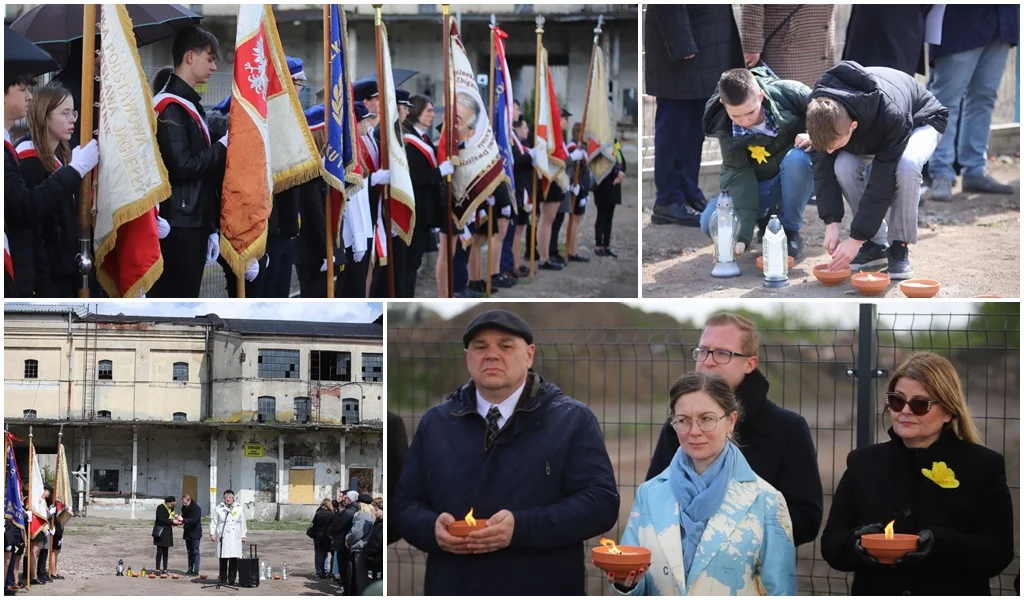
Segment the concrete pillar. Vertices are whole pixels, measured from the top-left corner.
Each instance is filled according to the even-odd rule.
[[[86,473],[85,502],[84,507],[86,507],[91,503],[91,480],[92,470],[91,466],[92,446],[92,429],[90,426],[87,430],[86,455]],[[88,513],[87,507],[86,509],[86,516]]]
[[[130,515],[130,519],[135,520],[135,513],[137,493],[138,443],[138,426],[133,426],[132,459],[131,499]]]
[[[611,83],[612,105],[612,118],[615,122],[622,117],[623,113],[622,87],[620,83],[621,34],[620,28],[615,27],[613,37],[610,69],[608,72],[608,79]]]
[[[346,434],[341,431],[340,438],[340,463],[339,474],[341,485],[339,492],[348,489],[348,471],[346,463]]]
[[[283,454],[285,434],[279,433],[279,439],[277,463],[278,474],[276,484],[276,493],[275,495],[278,505],[285,503],[288,501],[283,492],[283,487],[282,487],[284,472],[284,461]],[[277,514],[281,514],[279,510]]]
[[[215,429],[211,430],[210,453],[210,485],[209,489],[210,499],[208,511],[212,514],[213,509],[217,506],[217,468],[218,460],[217,456],[218,444],[219,430]]]

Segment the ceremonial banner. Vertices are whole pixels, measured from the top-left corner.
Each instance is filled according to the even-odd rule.
[[[325,152],[325,168],[324,179],[334,189],[344,193],[344,197],[349,197],[364,186],[363,171],[357,158],[354,106],[351,75],[348,62],[346,17],[343,9],[334,3],[330,8],[331,19],[330,28],[330,58],[331,62],[330,111],[326,116],[327,126],[327,144]],[[344,210],[343,206],[337,206],[339,214]]]
[[[14,281],[14,272],[12,259],[10,253],[9,241],[6,233],[4,233],[4,267],[5,271],[10,278]]]
[[[552,181],[557,182],[563,191],[568,191],[570,184],[565,168],[565,162],[568,156],[561,126],[561,113],[555,93],[549,67],[547,49],[542,47],[540,82],[538,118],[534,139],[537,150],[535,164],[537,171],[541,174],[543,198],[547,198]]]
[[[30,436],[29,445],[29,457],[30,469],[28,487],[28,500],[31,517],[29,537],[34,538],[41,533],[45,534],[48,530],[48,506],[43,496],[44,490],[44,485],[38,461],[35,454],[34,446]]]
[[[594,57],[593,74],[590,82],[589,101],[587,109],[586,130],[584,136],[590,169],[598,184],[611,172],[615,164],[614,145],[615,141],[609,108],[608,91],[603,53],[599,45],[594,45]]]
[[[99,118],[99,145],[103,150],[97,172],[96,212],[94,238],[97,280],[110,297],[139,297],[161,277],[163,267],[156,222],[156,206],[172,194],[167,172],[156,141],[156,117],[149,84],[141,66],[131,21],[124,4],[103,4],[100,21],[102,61],[100,71]]]
[[[56,479],[54,483],[54,501],[57,513],[56,518],[63,526],[74,514],[72,509],[73,499],[70,483],[69,472],[65,449],[62,443],[58,447],[57,466],[55,475]]]
[[[10,433],[5,431],[6,445],[5,505],[5,519],[8,524],[24,531],[26,527],[22,493],[22,487],[13,446],[14,441]]]
[[[386,27],[381,23],[382,55],[385,82],[380,91],[387,108],[387,115],[393,126],[379,125],[387,135],[388,169],[390,173],[390,194],[391,202],[389,207],[393,230],[407,245],[411,244],[415,222],[415,197],[409,169],[408,159],[400,131],[396,96]]]
[[[452,177],[453,197],[453,216],[456,228],[461,229],[471,220],[478,206],[506,180],[504,166],[485,103],[479,93],[473,68],[461,41],[457,26],[453,21],[450,29],[449,42],[455,92],[454,124],[444,123],[444,135],[438,150],[438,161],[448,160],[446,138],[453,134],[459,143],[458,161],[452,159],[455,169]]]
[[[320,159],[290,76],[270,5],[253,5],[241,4],[238,12],[233,83],[229,117],[230,124],[220,219],[221,227],[221,253],[236,276],[241,277],[251,263],[265,255],[267,221],[271,212],[273,194],[306,182],[321,174]]]
[[[494,30],[495,56],[494,91],[495,95],[494,106],[494,130],[498,147],[504,163],[504,168],[512,198],[516,193],[515,186],[513,144],[523,153],[523,148],[513,130],[513,107],[514,101],[512,89],[512,84],[505,53],[505,39],[509,35],[495,25]],[[513,203],[513,210],[517,205]]]

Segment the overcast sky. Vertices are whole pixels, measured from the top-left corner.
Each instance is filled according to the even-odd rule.
[[[171,316],[194,317],[213,313],[223,318],[242,318],[246,319],[368,323],[380,316],[383,310],[382,303],[351,302],[339,300],[313,302],[291,299],[279,302],[219,301],[193,302],[160,302],[152,300],[124,302],[100,302],[87,304],[91,312],[110,315],[121,314],[139,316]]]

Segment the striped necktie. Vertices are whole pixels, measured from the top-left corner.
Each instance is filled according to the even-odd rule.
[[[489,410],[486,417],[488,427],[487,432],[486,445],[489,449],[493,443],[493,442],[500,430],[498,423],[501,416],[500,410],[496,406],[492,406]]]

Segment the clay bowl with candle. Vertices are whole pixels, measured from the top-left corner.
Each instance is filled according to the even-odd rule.
[[[168,577],[168,575],[166,574],[161,574],[160,577],[160,579],[167,579]]]
[[[756,260],[756,264],[759,270],[764,271],[764,265],[763,256],[758,256]],[[790,270],[792,270],[795,264],[795,259],[790,255],[787,260],[788,268]]]
[[[147,576],[151,579],[156,579],[156,574],[152,573],[151,573]]]
[[[938,281],[930,279],[909,279],[899,283],[900,290],[907,298],[930,298],[936,296],[940,289],[940,285]]]
[[[861,545],[869,555],[873,557],[881,564],[890,565],[907,554],[918,549],[919,535],[894,533],[892,539],[887,539],[885,532],[875,534],[866,534],[861,537]]]
[[[455,521],[448,526],[448,531],[450,535],[458,537],[467,537],[471,532],[483,530],[487,525],[487,519],[475,519],[475,525],[471,525],[465,520]]]
[[[820,264],[813,267],[813,274],[817,280],[827,287],[832,287],[840,285],[851,275],[851,270],[848,266],[838,270],[832,271],[827,270],[827,264]]]
[[[201,574],[200,573],[199,578],[203,580],[207,579],[208,575],[206,574]]]
[[[176,580],[179,579],[180,579],[180,575],[176,573],[171,575],[171,578]]]
[[[630,546],[617,546],[613,548],[621,551],[621,554],[614,553],[612,547],[599,546],[592,549],[591,556],[593,564],[606,573],[613,572],[617,576],[621,575],[623,578],[632,571],[638,572],[649,567],[651,563],[651,550],[642,547]]]
[[[863,295],[868,296],[876,296],[882,294],[890,282],[889,274],[877,272],[862,272],[853,275],[851,281],[854,288]]]

